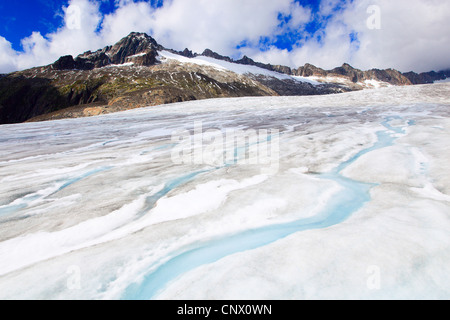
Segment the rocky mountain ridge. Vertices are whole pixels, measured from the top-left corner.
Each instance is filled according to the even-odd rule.
[[[257,62],[246,56],[238,60],[234,60],[229,57],[223,56],[209,49],[200,54],[194,53],[187,48],[183,51],[173,52],[191,58],[199,56],[205,56],[234,63],[246,65],[252,65],[272,71],[294,76],[310,77],[314,76],[323,77],[330,77],[334,76],[346,78],[355,83],[367,80],[376,80],[389,83],[395,85],[405,85],[428,84],[433,82],[450,78],[450,69],[437,72],[433,71],[425,72],[419,74],[412,71],[403,73],[394,69],[372,69],[365,71],[355,68],[346,63],[339,67],[330,70],[326,70],[307,63],[303,66],[296,68],[291,68],[287,66],[267,64]]]
[[[417,84],[446,74],[437,73],[429,76],[410,73],[404,75],[394,69],[361,71],[346,64],[332,70],[324,70],[308,64],[296,69],[256,62],[245,56],[237,61],[207,49],[201,54],[193,53],[189,48],[181,52],[163,47],[147,34],[133,32],[115,44],[93,52],[89,51],[77,56],[63,56],[51,65],[31,69],[0,76],[0,124],[56,119],[97,115],[148,106],[191,100],[226,97],[292,95],[307,95],[330,94],[358,90],[375,86],[402,85]]]
[[[413,85],[422,84],[430,84],[435,82],[436,81],[447,80],[445,79],[450,78],[450,69],[448,70],[444,70],[437,72],[434,71],[426,72],[418,74],[414,72],[410,71],[412,72],[403,73],[403,75],[409,79]]]

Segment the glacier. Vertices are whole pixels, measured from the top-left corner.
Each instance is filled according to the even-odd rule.
[[[450,83],[428,85],[381,88],[328,96],[223,98],[144,108],[95,117],[0,126],[0,299],[156,299],[450,299],[450,277],[447,272],[450,261],[450,148]],[[192,133],[194,140],[198,122],[205,131],[218,133],[233,130],[272,130],[279,133],[276,140],[279,146],[276,171],[261,171],[262,163],[248,161],[244,163],[178,162],[172,158],[178,143],[174,135],[183,131]],[[235,145],[227,145],[234,155],[242,154]]]

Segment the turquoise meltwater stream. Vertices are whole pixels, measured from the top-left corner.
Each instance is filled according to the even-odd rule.
[[[150,271],[140,283],[130,285],[121,297],[125,300],[145,300],[155,298],[168,284],[187,272],[204,265],[210,264],[230,255],[262,247],[301,231],[326,228],[340,223],[344,221],[370,201],[370,191],[376,184],[359,182],[342,176],[341,172],[363,155],[375,150],[390,146],[397,140],[390,134],[395,133],[403,133],[403,129],[392,127],[389,123],[394,117],[388,117],[382,124],[387,130],[377,132],[377,142],[371,147],[361,151],[350,159],[342,163],[336,168],[330,172],[316,175],[320,178],[336,182],[341,186],[342,190],[330,200],[324,209],[316,216],[302,219],[291,222],[267,226],[230,235],[226,235],[201,243],[195,243],[188,247],[183,248],[166,257],[165,262],[160,262],[150,267]],[[413,122],[408,122],[408,125],[413,125]]]

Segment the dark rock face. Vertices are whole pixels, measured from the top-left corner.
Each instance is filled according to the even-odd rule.
[[[185,56],[183,57],[193,58],[195,57],[194,53],[190,50],[187,48],[185,48],[184,51],[180,52],[180,55]]]
[[[354,83],[356,83],[364,80],[365,77],[363,72],[361,70],[353,68],[353,67],[348,64],[344,63],[341,67],[338,67],[331,70],[327,72],[327,74],[344,76]]]
[[[336,76],[345,78],[354,83],[361,82],[368,80],[374,80],[386,82],[395,85],[410,85],[411,83],[408,78],[396,70],[390,69],[383,70],[375,69],[364,71],[354,68],[346,63],[339,67],[329,70],[325,70],[314,66],[308,63],[292,72],[296,75],[305,77],[316,76],[324,77],[331,76]]]
[[[449,70],[445,70],[437,72],[434,71],[422,73],[418,74],[419,73],[411,72],[403,73],[404,76],[410,80],[412,84],[427,84],[432,83],[439,80],[444,80],[450,77],[450,68]]]
[[[83,70],[91,70],[95,68],[100,68],[108,65],[112,63],[111,62],[110,58],[105,54],[105,52],[99,50],[99,51],[85,55],[85,54],[78,56],[75,60],[77,63],[78,69]]]
[[[203,56],[210,57],[219,60],[221,60],[229,62],[233,62],[234,61],[230,58],[225,56],[223,56],[209,49],[205,49],[203,53],[200,55]]]
[[[73,60],[73,56],[69,55],[70,56],[64,56],[60,58],[52,65],[54,69],[59,70],[71,70],[76,68],[76,64],[74,58]]]
[[[145,53],[135,55],[133,56],[127,57],[125,61],[127,63],[133,63],[134,65],[143,66],[151,66],[157,63],[155,52],[149,52],[147,53],[143,52]]]
[[[91,70],[114,64],[123,64],[128,62],[132,62],[137,65],[146,66],[150,66],[156,64],[157,50],[162,49],[153,38],[143,33],[131,33],[130,35],[122,39],[113,46],[108,46],[93,53],[90,51],[83,53],[74,59],[72,56],[66,56],[62,57],[52,65],[55,70]]]
[[[368,80],[373,79],[382,81],[387,82],[394,85],[410,85],[412,84],[409,79],[399,72],[399,71],[392,69],[381,70],[377,69],[371,69],[373,70],[365,71],[364,74],[365,80]]]
[[[271,66],[272,71],[278,72],[280,73],[289,75],[293,75],[292,70],[290,67],[279,65],[275,65]]]
[[[41,114],[51,112],[59,108],[63,108],[69,105],[67,100],[60,94],[56,88],[52,85],[50,80],[41,78],[34,78],[30,79],[22,76],[17,77],[5,77],[0,79],[0,124],[11,123],[16,123],[25,121],[30,118]]]
[[[166,48],[162,48],[165,50],[174,54],[175,54],[189,58],[193,58],[198,56],[198,54],[193,52],[187,48],[186,47],[183,51],[179,51],[172,49]]]
[[[250,58],[244,55],[244,57],[239,60],[235,61],[234,62],[238,64],[246,65],[257,66],[257,67],[271,71],[275,71],[280,72],[276,70],[275,70],[274,66],[273,66],[270,64],[266,64],[258,62],[256,62]],[[282,66],[277,66],[277,69],[281,71],[282,70],[289,72],[290,70],[290,68]]]
[[[108,48],[105,53],[110,57],[112,64],[121,64],[126,63],[128,57],[134,56],[138,54],[145,53],[149,55],[153,56],[154,59],[146,58],[145,61],[152,61],[153,64],[156,60],[157,52],[159,46],[155,40],[151,37],[143,33],[131,33],[130,35],[122,39],[118,43],[111,47],[106,47]]]
[[[306,63],[303,67],[299,67],[298,69],[294,69],[293,72],[294,75],[299,76],[307,77],[314,76],[326,76],[327,74],[327,72],[326,71],[311,64]]]
[[[236,61],[236,63],[246,65],[256,65],[255,61],[245,55],[241,59]]]
[[[53,69],[58,70],[91,70],[95,68],[100,68],[107,65],[111,64],[109,57],[103,52],[97,52],[93,54],[89,53],[89,55],[85,57],[83,56],[79,56],[74,59],[72,56],[64,56],[59,59],[52,65]]]
[[[278,95],[283,96],[297,96],[316,95],[320,95],[340,93],[351,91],[350,89],[342,87],[338,85],[329,84],[319,85],[312,85],[306,82],[299,82],[294,80],[286,79],[268,78],[262,77],[258,78],[257,76],[257,80],[261,83],[275,91]]]

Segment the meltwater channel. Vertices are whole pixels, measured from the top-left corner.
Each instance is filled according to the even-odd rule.
[[[168,284],[187,272],[204,265],[210,264],[230,255],[255,249],[269,244],[301,231],[325,228],[338,224],[344,221],[370,201],[370,191],[376,184],[356,181],[342,176],[341,172],[363,155],[375,150],[391,146],[397,138],[392,134],[404,133],[404,128],[391,126],[390,121],[401,118],[396,116],[386,117],[382,124],[387,129],[377,132],[377,141],[371,147],[361,151],[348,160],[342,163],[330,172],[318,174],[319,178],[335,181],[342,187],[342,191],[332,199],[320,213],[313,217],[301,219],[291,222],[267,226],[221,237],[201,243],[196,243],[187,248],[181,249],[172,253],[164,262],[151,266],[151,270],[140,283],[130,285],[124,292],[121,299],[126,300],[145,300],[154,299]],[[408,126],[414,125],[414,121],[407,121]]]

